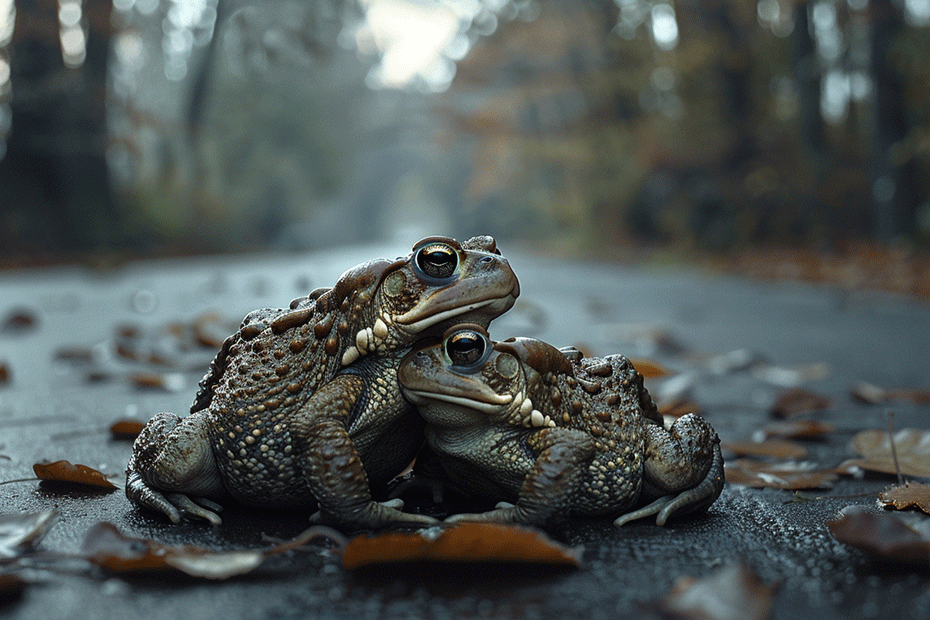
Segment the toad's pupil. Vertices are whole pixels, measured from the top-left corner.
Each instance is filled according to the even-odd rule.
[[[417,257],[417,263],[421,270],[429,276],[437,278],[446,278],[452,275],[455,270],[457,263],[457,257],[454,251],[449,247],[442,245],[429,246],[420,251]]]
[[[473,364],[480,360],[484,352],[484,341],[478,334],[471,332],[462,332],[452,336],[446,343],[447,354],[454,364],[464,366]]]

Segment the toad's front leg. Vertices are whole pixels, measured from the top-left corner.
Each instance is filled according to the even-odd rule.
[[[618,527],[630,521],[656,514],[656,524],[662,526],[670,516],[684,514],[704,509],[711,505],[719,495],[724,485],[723,461],[716,432],[703,418],[694,414],[687,414],[677,420],[667,431],[660,426],[651,424],[646,427],[646,451],[643,474],[644,478],[643,498],[658,498],[645,507],[618,517],[614,523]]]
[[[220,506],[205,498],[221,498],[227,495],[216,465],[203,415],[196,413],[182,419],[171,413],[158,413],[150,420],[136,439],[127,469],[126,495],[134,505],[165,514],[173,523],[178,523],[182,516],[201,518],[220,525],[221,519],[216,513],[221,510]]]
[[[315,393],[292,420],[290,429],[301,457],[303,473],[320,509],[320,520],[346,530],[377,529],[392,525],[420,526],[434,524],[436,520],[427,516],[401,512],[395,503],[387,505],[373,501],[365,468],[346,427],[346,422],[360,403],[365,390],[364,378],[351,374],[345,374],[337,377]]]
[[[553,428],[536,432],[527,439],[528,448],[538,454],[532,469],[526,476],[520,489],[516,505],[499,504],[497,509],[483,513],[454,515],[445,520],[450,522],[463,521],[488,521],[542,526],[555,524],[567,518],[578,501],[578,496],[586,471],[594,456],[596,443],[589,435],[573,429]],[[512,444],[514,450],[522,451],[527,448],[516,443]]]

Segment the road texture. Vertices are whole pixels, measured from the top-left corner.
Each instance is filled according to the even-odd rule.
[[[824,524],[849,504],[876,507],[875,495],[894,478],[870,474],[842,477],[829,489],[803,492],[814,501],[792,502],[793,492],[728,485],[706,515],[676,520],[663,529],[646,520],[617,529],[607,520],[578,520],[553,533],[553,538],[585,549],[580,570],[556,570],[526,565],[498,567],[455,565],[415,569],[401,565],[359,573],[344,571],[326,545],[316,544],[278,556],[248,575],[218,582],[171,574],[109,575],[77,559],[57,562],[36,558],[18,573],[30,583],[21,595],[0,603],[0,617],[18,620],[68,618],[354,618],[620,618],[658,615],[656,605],[681,577],[708,578],[742,562],[774,593],[769,618],[930,618],[930,570],[890,568],[835,540]],[[855,455],[848,445],[853,434],[865,428],[886,429],[889,406],[865,404],[850,398],[850,386],[862,380],[881,386],[929,389],[930,305],[906,298],[785,283],[759,283],[677,268],[628,267],[562,261],[504,247],[524,292],[514,309],[491,326],[493,338],[527,335],[601,355],[616,352],[657,361],[676,373],[671,379],[647,382],[657,396],[675,391],[695,402],[727,443],[750,437],[771,420],[770,407],[788,387],[803,387],[830,399],[830,406],[812,415],[836,428],[821,441],[803,443],[813,464],[829,468]],[[250,256],[135,263],[104,274],[71,267],[0,273],[0,362],[8,371],[0,390],[0,481],[30,478],[33,463],[65,459],[111,473],[120,485],[132,443],[111,438],[108,426],[122,418],[144,420],[159,411],[186,412],[213,352],[208,347],[184,350],[192,324],[211,334],[227,330],[252,308],[282,305],[318,286],[331,285],[343,270],[365,259],[406,253],[406,246],[378,246],[293,256]],[[132,508],[121,492],[99,494],[26,481],[0,485],[0,514],[59,510],[58,521],[38,548],[40,554],[79,553],[87,530],[105,520],[127,535],[173,544],[194,544],[219,550],[267,548],[269,538],[288,539],[306,528],[306,515],[268,514],[230,507],[220,528],[188,521],[176,526]],[[894,403],[894,426],[930,429],[930,407],[906,399]]]

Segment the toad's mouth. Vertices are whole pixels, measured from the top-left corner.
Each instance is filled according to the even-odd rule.
[[[459,300],[453,296],[448,299],[434,299],[420,307],[411,310],[404,314],[392,317],[392,323],[411,334],[419,334],[428,329],[451,319],[461,318],[468,314],[468,322],[485,323],[509,310],[515,302],[520,290],[515,289],[502,296],[485,299],[462,305],[458,304]]]
[[[440,392],[403,388],[404,395],[415,405],[425,405],[432,401],[439,401],[489,414],[498,413],[502,407],[512,402],[513,398],[510,394],[502,395],[490,392],[481,396],[491,401],[480,400],[467,396],[461,396]]]

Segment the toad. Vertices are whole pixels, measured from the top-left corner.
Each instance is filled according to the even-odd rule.
[[[572,515],[615,517],[615,526],[652,515],[661,527],[669,517],[706,509],[720,495],[724,482],[723,461],[716,432],[704,419],[694,414],[685,415],[666,428],[641,376],[622,354],[588,359],[572,348],[559,349],[538,340],[523,338],[492,342],[482,325],[462,325],[448,329],[441,341],[416,348],[402,361],[398,374],[404,394],[415,404],[426,421],[427,442],[449,480],[462,491],[482,500],[503,503],[485,513],[452,515],[447,521],[470,520],[495,521],[545,526],[555,524]]]
[[[370,488],[385,483],[410,463],[423,442],[423,421],[403,398],[395,375],[398,362],[419,338],[463,321],[485,325],[511,307],[520,291],[517,279],[491,237],[481,236],[462,243],[438,236],[419,241],[408,256],[393,261],[378,259],[347,270],[331,288],[320,289],[293,301],[287,309],[260,309],[247,314],[239,330],[225,341],[204,378],[188,416],[181,418],[171,412],[154,415],[136,440],[128,466],[126,493],[132,504],[164,514],[176,524],[183,517],[202,518],[219,525],[219,502],[231,498],[251,507],[318,510],[322,521],[344,529],[377,528],[392,524],[417,525],[435,521],[427,516],[403,513],[397,503],[374,502]]]

